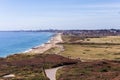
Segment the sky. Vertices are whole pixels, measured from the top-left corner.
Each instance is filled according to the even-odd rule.
[[[49,29],[120,29],[120,0],[0,0],[0,30],[28,30]]]

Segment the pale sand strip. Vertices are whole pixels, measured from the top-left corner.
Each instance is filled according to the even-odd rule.
[[[58,46],[55,44],[62,42],[63,41],[61,35],[63,34],[61,33],[57,33],[54,37],[50,38],[52,39],[50,40],[46,43],[42,45],[35,47],[27,51],[25,51],[25,53],[34,54],[38,54],[43,53],[53,47]]]
[[[3,78],[14,78],[16,76],[14,74],[11,74],[3,76]]]
[[[45,70],[47,77],[51,80],[56,80],[56,73],[58,69],[63,68],[61,67],[56,67],[58,68],[47,69]]]

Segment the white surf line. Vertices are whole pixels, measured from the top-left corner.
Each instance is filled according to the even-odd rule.
[[[63,68],[61,67],[56,67],[58,68],[46,69],[45,72],[47,76],[50,80],[56,80],[56,73],[58,69]]]

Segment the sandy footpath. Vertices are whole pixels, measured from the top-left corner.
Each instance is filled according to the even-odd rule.
[[[56,73],[58,69],[63,68],[61,67],[56,67],[58,68],[47,69],[45,70],[47,77],[51,80],[56,80]]]
[[[51,48],[56,46],[56,44],[62,42],[63,41],[61,35],[63,34],[61,33],[57,33],[56,35],[51,38],[48,42],[41,45],[33,48],[27,51],[25,51],[25,53],[34,54],[38,54],[43,53]]]

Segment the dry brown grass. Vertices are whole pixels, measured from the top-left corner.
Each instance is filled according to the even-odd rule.
[[[99,43],[120,43],[120,36],[106,36],[108,37],[95,38],[89,38],[85,39],[84,43],[85,42],[86,42]]]
[[[72,58],[79,58],[83,60],[97,60],[101,59],[114,60],[120,60],[120,45],[86,45],[72,44],[64,44],[65,51],[64,51],[60,54],[67,57],[68,56]]]
[[[57,47],[54,47],[44,52],[44,54],[58,54],[60,52],[60,48],[56,46]]]

